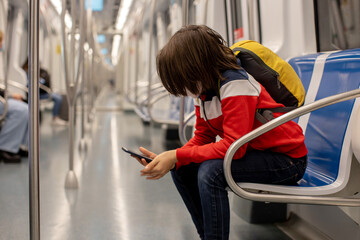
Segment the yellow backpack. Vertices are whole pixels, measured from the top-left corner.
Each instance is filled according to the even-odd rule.
[[[270,111],[258,110],[258,112],[266,119],[259,119],[259,116],[255,116],[263,123],[272,119],[272,112],[287,112],[295,108],[300,106],[304,103],[305,95],[305,91],[300,79],[290,64],[289,64],[278,56],[272,51],[259,43],[251,40],[244,40],[236,43],[230,47],[233,51],[237,58],[239,58],[241,62],[241,66],[250,74],[262,85],[263,85],[275,101],[283,104],[286,108],[266,109]]]
[[[305,91],[300,79],[292,67],[272,51],[259,43],[251,40],[246,40],[235,43],[231,48],[234,53],[240,60],[243,68],[254,77],[257,81],[263,85],[276,102],[282,103],[286,106],[290,106],[299,107],[304,103]]]

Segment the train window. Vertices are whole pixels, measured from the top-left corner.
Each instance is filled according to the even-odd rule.
[[[338,49],[347,49],[360,47],[360,2],[357,0],[328,0],[326,1],[320,0],[315,1],[315,6],[317,26],[317,45],[318,51],[326,51]]]
[[[227,13],[229,17],[227,18],[228,24],[229,44],[231,45],[236,42],[243,40],[249,39],[261,42],[260,35],[260,30],[259,7],[259,1],[253,1],[235,0],[231,1],[227,0],[226,3]]]
[[[232,17],[231,22],[232,20],[233,32],[233,42],[237,42],[238,41],[244,37],[243,26],[243,21],[240,13],[242,12],[241,9],[241,0],[236,0],[238,1],[232,1],[231,4],[232,13],[231,15]]]

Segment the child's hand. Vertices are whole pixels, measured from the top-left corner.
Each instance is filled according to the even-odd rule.
[[[22,101],[22,96],[20,94],[14,93],[13,92],[12,97],[13,99],[17,100]]]
[[[143,155],[151,159],[154,159],[157,155],[155,153],[151,152],[148,150],[142,147],[139,147],[140,152],[144,154]],[[146,166],[148,164],[144,158],[139,159],[141,158],[138,157],[133,155],[130,155],[133,157],[141,164],[144,166]]]
[[[162,177],[172,169],[175,165],[177,161],[176,154],[176,150],[170,150],[172,151],[167,151],[162,153],[155,157],[151,163],[147,164],[145,168],[141,171],[141,176],[147,176],[147,179],[156,180],[156,179],[160,179]],[[142,151],[144,154],[146,153]]]

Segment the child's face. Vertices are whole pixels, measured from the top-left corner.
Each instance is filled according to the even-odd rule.
[[[193,98],[197,98],[200,94],[195,94],[191,92],[187,89],[186,90],[186,95]]]

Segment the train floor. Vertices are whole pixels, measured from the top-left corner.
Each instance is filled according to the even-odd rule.
[[[40,156],[39,160],[40,182],[40,223],[41,239],[48,240],[181,240],[199,239],[190,217],[168,174],[160,180],[153,181],[147,180],[140,176],[141,165],[121,150],[122,145],[134,150],[139,146],[144,146],[158,153],[170,146],[165,144],[163,128],[143,124],[135,113],[118,111],[116,107],[116,94],[107,87],[97,103],[98,110],[95,114],[91,125],[86,132],[87,140],[87,150],[79,151],[80,121],[80,113],[77,113],[77,124],[75,152],[75,171],[79,185],[79,189],[65,189],[64,184],[69,165],[68,144],[68,127],[59,127],[51,126],[51,115],[49,111],[45,112],[40,129]],[[20,164],[0,164],[0,240],[16,240],[29,239],[29,162],[25,157]],[[231,221],[231,239],[280,239],[290,239],[273,224],[249,224],[232,212]]]

